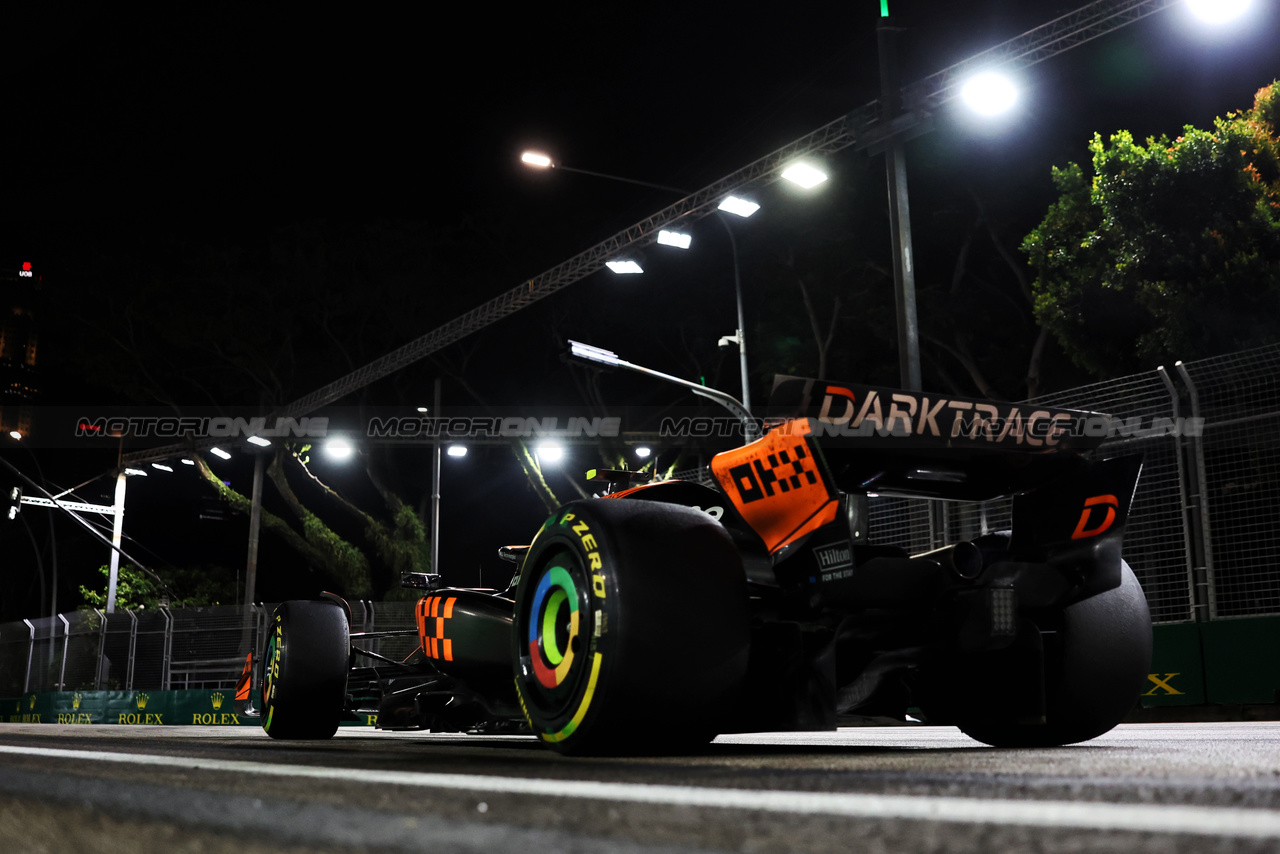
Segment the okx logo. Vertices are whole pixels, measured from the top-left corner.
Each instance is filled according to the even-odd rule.
[[[732,468],[729,473],[740,494],[741,502],[745,504],[800,488],[804,485],[816,485],[818,478],[814,471],[803,443],[797,443],[789,451],[783,450],[768,454],[764,459],[758,458]]]

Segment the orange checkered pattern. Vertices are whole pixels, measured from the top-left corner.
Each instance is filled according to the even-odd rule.
[[[416,609],[418,631],[423,651],[427,657],[438,660],[453,661],[452,641],[444,636],[445,630],[445,622],[452,617],[456,597],[429,596],[420,600]]]

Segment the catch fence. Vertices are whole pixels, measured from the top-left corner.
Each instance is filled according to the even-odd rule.
[[[1115,430],[1093,454],[1103,459],[1141,452],[1144,464],[1125,534],[1124,555],[1143,586],[1156,624],[1280,615],[1280,345],[1267,347],[1158,369],[1039,397],[1028,402],[1110,414]],[[884,497],[870,500],[870,540],[903,546],[912,554],[1011,526],[1011,501],[1004,499],[976,504]]]
[[[233,688],[240,677],[249,649],[259,649],[275,604],[257,604],[250,607],[228,606],[146,610],[119,610],[111,615],[95,610],[0,625],[0,697],[13,697],[29,693],[51,691],[220,689]],[[415,628],[412,602],[352,602],[352,632],[366,632]],[[406,658],[418,645],[415,637],[383,637],[359,642],[363,646],[388,657]]]

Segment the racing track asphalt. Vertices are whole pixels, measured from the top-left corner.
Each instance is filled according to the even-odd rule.
[[[925,727],[847,728],[835,733],[723,737],[698,756],[568,760],[526,738],[454,736],[345,729],[333,741],[279,743],[250,728],[0,725],[0,836],[6,852],[95,852],[148,851],[256,854],[268,851],[596,852],[793,851],[816,852],[961,851],[1280,852],[1280,723],[1128,725],[1088,744],[1051,750],[999,750],[983,747],[953,729]]]

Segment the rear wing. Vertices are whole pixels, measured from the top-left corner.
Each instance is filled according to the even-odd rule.
[[[846,492],[870,492],[979,501],[1024,491],[1077,470],[1080,453],[1097,447],[1106,437],[1111,418],[1103,414],[1022,403],[1007,403],[778,375],[769,403],[770,420],[807,419],[810,439],[820,447],[838,488]]]

